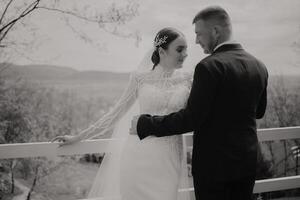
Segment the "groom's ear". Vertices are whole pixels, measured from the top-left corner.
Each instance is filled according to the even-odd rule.
[[[215,38],[219,38],[221,34],[222,28],[220,26],[217,25],[213,26],[213,28],[212,33]]]

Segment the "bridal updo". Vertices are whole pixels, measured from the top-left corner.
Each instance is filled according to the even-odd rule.
[[[160,61],[159,48],[163,48],[163,49],[167,50],[171,42],[173,41],[181,35],[181,33],[175,29],[173,28],[164,28],[157,33],[154,40],[154,48],[155,48],[153,53],[151,59],[154,65],[153,66],[152,70],[154,70],[157,65],[158,65]]]

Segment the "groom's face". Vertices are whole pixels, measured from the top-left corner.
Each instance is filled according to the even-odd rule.
[[[211,54],[213,51],[215,45],[215,40],[213,36],[213,31],[209,23],[202,20],[198,20],[195,24],[196,43],[196,44],[200,44],[200,45],[203,49],[205,54]]]

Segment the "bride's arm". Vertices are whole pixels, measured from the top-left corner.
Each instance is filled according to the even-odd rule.
[[[136,73],[132,73],[127,87],[120,99],[110,111],[97,121],[91,125],[87,128],[83,130],[78,134],[74,136],[72,135],[66,135],[58,136],[54,138],[51,140],[52,142],[57,141],[63,142],[60,146],[68,144],[72,144],[80,141],[84,139],[87,139],[93,137],[97,135],[103,135],[109,131],[107,130],[111,130],[116,123],[130,108],[134,103],[137,97],[138,82],[138,78]]]
[[[82,130],[77,136],[79,141],[80,140],[91,138],[98,135],[102,135],[106,133],[107,131],[112,129],[114,126],[119,120],[130,108],[134,103],[137,97],[138,80],[137,75],[138,74],[132,73],[127,87],[119,100],[108,113],[107,113],[97,121],[91,125],[86,129]]]

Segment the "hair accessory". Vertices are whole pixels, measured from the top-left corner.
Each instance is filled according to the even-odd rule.
[[[158,35],[155,39],[154,44],[155,47],[158,47],[165,43],[166,43],[166,39],[169,37],[167,36],[162,37],[164,38],[159,38],[159,37]]]

